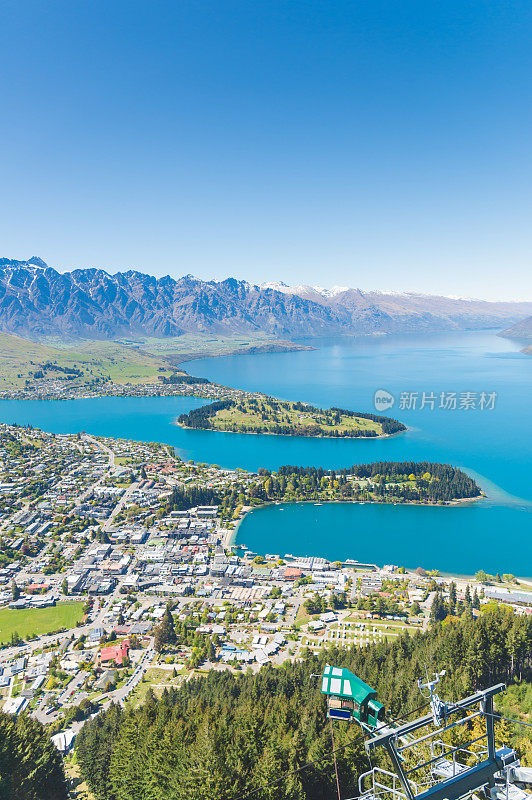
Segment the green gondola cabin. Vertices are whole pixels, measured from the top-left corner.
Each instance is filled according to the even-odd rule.
[[[376,691],[347,669],[327,665],[323,671],[321,692],[327,696],[328,704],[328,715],[331,719],[348,720],[354,719],[369,730],[373,730],[384,721],[385,710],[383,705],[376,700]]]

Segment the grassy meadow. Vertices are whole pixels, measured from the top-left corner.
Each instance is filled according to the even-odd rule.
[[[295,433],[318,433],[323,436],[351,435],[356,432],[366,435],[372,431],[377,435],[382,434],[382,427],[380,423],[364,418],[342,414],[336,414],[330,410],[322,410],[301,408],[301,404],[271,400],[255,401],[242,401],[232,407],[219,410],[209,420],[211,429],[223,431],[285,432],[286,427]]]

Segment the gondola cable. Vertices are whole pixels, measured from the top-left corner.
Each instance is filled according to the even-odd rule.
[[[302,772],[312,766],[327,760],[330,761],[330,756],[323,756],[322,758],[316,759],[305,764],[298,768],[281,773],[275,781],[265,786],[261,786],[251,790],[249,793],[242,795],[234,800],[247,800],[257,793],[277,786],[282,779]],[[354,742],[352,741],[334,748],[333,754],[337,753],[354,744]]]
[[[333,731],[332,720],[329,716],[330,731],[331,735],[332,751],[334,763],[336,780],[338,795],[338,800],[341,800],[340,786],[339,781],[337,762],[334,743],[334,738]]]
[[[327,755],[321,758],[308,762],[300,767],[293,770],[289,770],[284,772],[272,783],[253,789],[248,793],[240,796],[234,800],[248,800],[259,792],[275,787],[282,779],[299,773],[314,765],[330,759]],[[332,753],[335,759],[335,754],[356,743],[352,741],[333,748]],[[424,704],[415,709],[402,715],[397,719],[405,719],[427,706]],[[371,769],[373,767],[370,754],[367,754]],[[376,732],[381,729],[388,726],[382,725],[376,729]]]
[[[517,719],[508,718],[496,713],[492,714],[485,712],[485,716],[489,716],[497,720],[503,720],[512,723],[514,723],[531,728],[532,728],[532,723],[528,723]]]

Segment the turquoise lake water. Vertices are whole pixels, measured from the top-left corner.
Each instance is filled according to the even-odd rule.
[[[400,409],[397,404],[386,413],[403,421],[410,429],[404,434],[376,441],[344,440],[227,434],[204,431],[185,431],[171,423],[182,411],[204,404],[202,399],[174,398],[110,398],[64,401],[1,401],[0,419],[63,433],[84,430],[97,434],[171,443],[183,458],[251,469],[289,464],[336,467],[377,460],[425,460],[449,462],[469,470],[489,496],[489,500],[461,507],[441,508],[339,504],[318,506],[310,504],[272,506],[250,513],[239,529],[238,540],[260,552],[304,554],[430,567],[469,574],[479,569],[532,576],[532,412],[532,357],[519,353],[520,346],[487,331],[368,339],[320,341],[318,350],[207,359],[187,363],[187,371],[229,385],[268,393],[286,399],[298,399],[322,406],[335,406],[374,412],[373,396],[376,389],[386,389],[399,399],[400,393],[473,392],[498,393],[494,410],[460,410],[426,409]]]

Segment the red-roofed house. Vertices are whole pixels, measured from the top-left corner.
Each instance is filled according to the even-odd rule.
[[[284,580],[296,580],[301,577],[302,577],[302,573],[301,569],[293,567],[287,567],[284,572]]]
[[[26,591],[30,593],[33,593],[39,591],[46,590],[50,588],[50,584],[46,583],[33,583],[26,586]]]
[[[100,660],[101,664],[112,661],[118,666],[121,666],[128,655],[130,647],[128,639],[124,639],[120,644],[102,648],[100,655]]]

